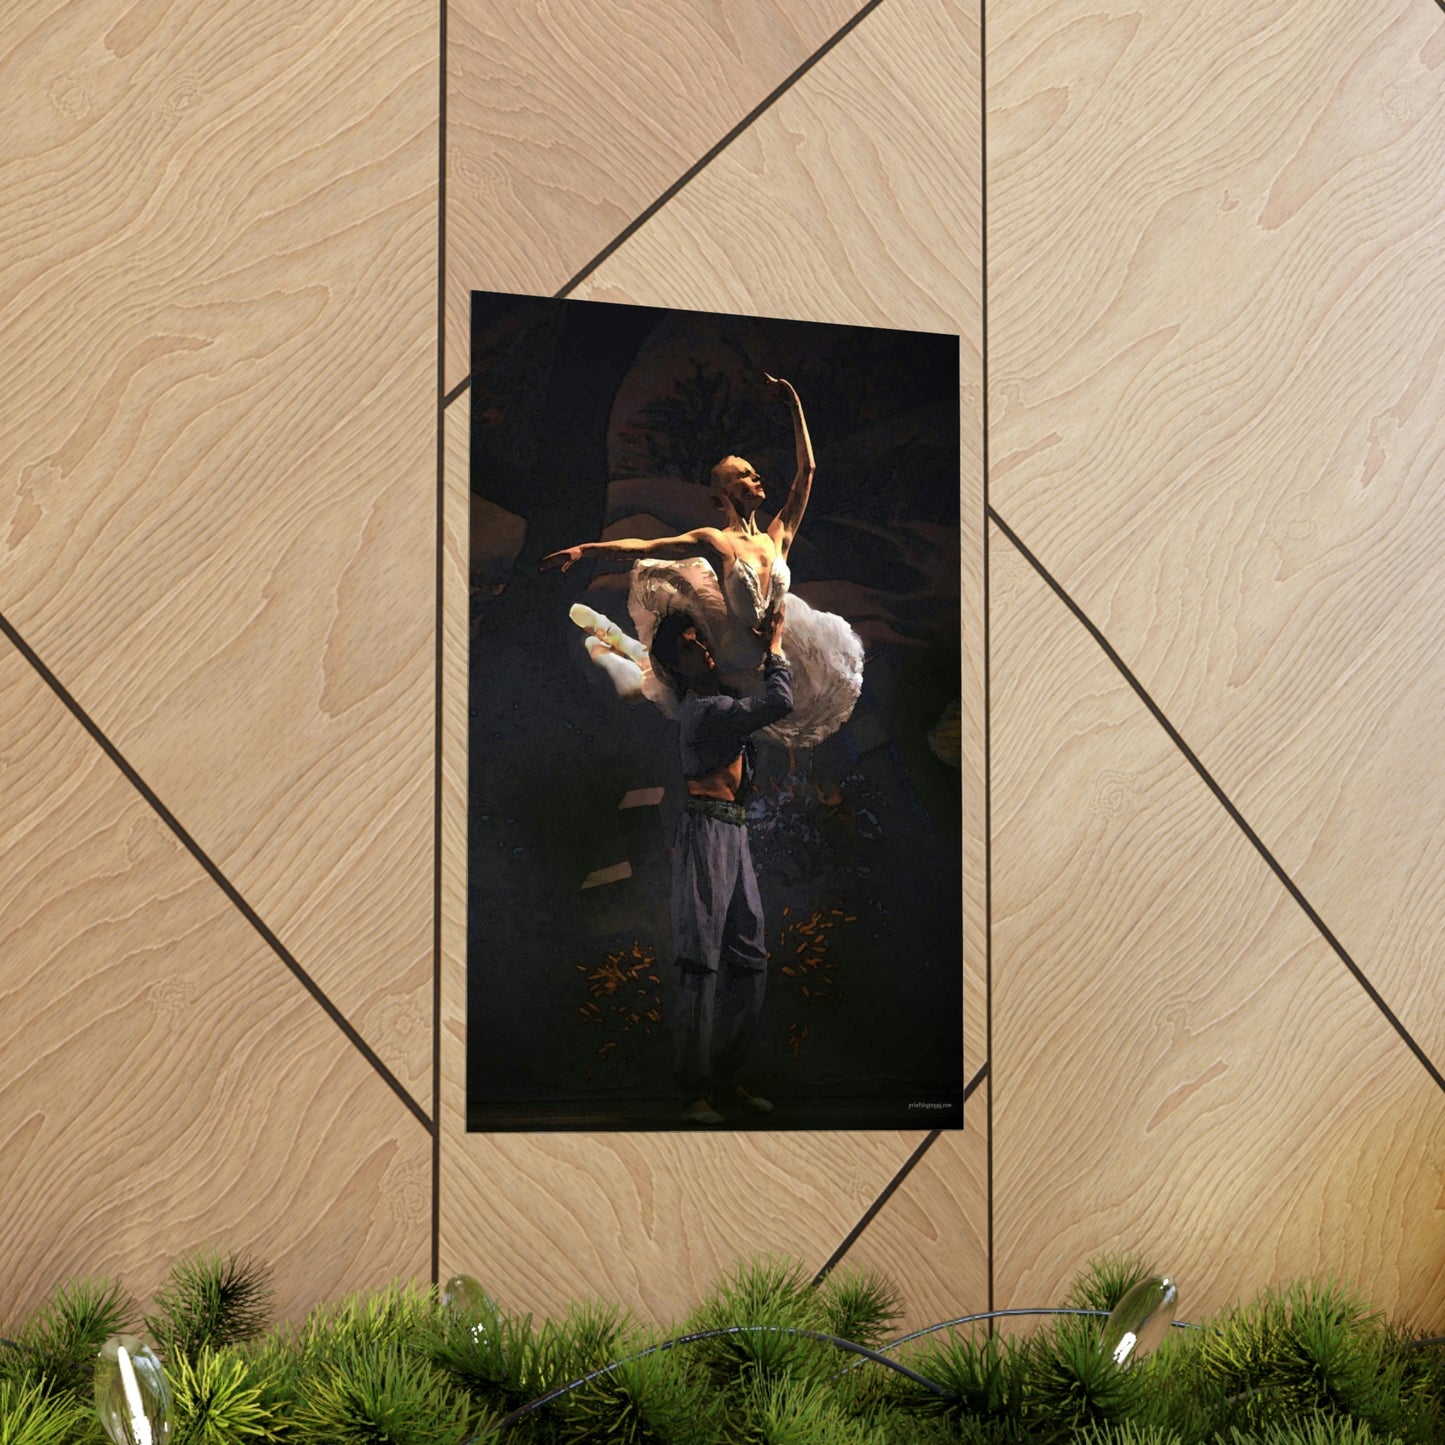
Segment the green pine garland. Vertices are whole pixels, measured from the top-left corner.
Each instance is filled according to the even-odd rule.
[[[246,1441],[266,1439],[273,1431],[277,1418],[276,1403],[264,1398],[264,1374],[254,1371],[250,1363],[235,1349],[204,1344],[193,1355],[171,1354],[168,1358],[168,1378],[177,1419],[184,1424],[176,1435],[191,1445],[242,1445]]]
[[[1445,1350],[1386,1320],[1361,1297],[1329,1280],[1296,1283],[1169,1336],[1153,1354],[1122,1370],[1099,1349],[1100,1319],[1062,1316],[1026,1332],[969,1325],[933,1332],[887,1352],[935,1389],[826,1342],[830,1335],[873,1349],[885,1348],[901,1311],[895,1286],[870,1271],[836,1272],[815,1287],[798,1265],[768,1259],[741,1263],[716,1283],[689,1318],[668,1335],[641,1328],[616,1306],[588,1301],[541,1323],[496,1308],[472,1320],[442,1307],[434,1290],[402,1285],[317,1308],[297,1325],[265,1330],[271,1295],[268,1272],[247,1256],[205,1253],[179,1260],[143,1326],[163,1357],[172,1391],[172,1445],[585,1445],[1051,1445],[1440,1445],[1445,1439]],[[83,1280],[62,1288],[30,1317],[0,1332],[0,1445],[105,1445],[93,1403],[93,1358],[107,1335],[135,1327],[136,1309],[119,1285]],[[1079,1309],[1108,1310],[1150,1270],[1134,1256],[1101,1256],[1087,1265],[1066,1296]]]
[[[15,1379],[2,1379],[0,1383],[0,1445],[65,1445],[82,1437],[95,1412],[75,1399],[59,1400],[40,1378],[23,1384]]]

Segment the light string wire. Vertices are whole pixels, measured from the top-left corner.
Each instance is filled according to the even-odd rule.
[[[491,1429],[497,1433],[574,1390],[629,1363],[675,1347],[717,1337],[746,1333],[775,1333],[819,1341],[862,1357],[846,1370],[856,1369],[871,1360],[907,1377],[946,1401],[957,1401],[956,1393],[890,1358],[884,1353],[936,1332],[965,1325],[1013,1317],[1063,1316],[1108,1319],[1110,1311],[1075,1307],[1021,1307],[972,1314],[932,1324],[890,1342],[875,1350],[833,1335],[779,1326],[734,1326],[677,1336],[611,1363],[549,1391],[510,1412]],[[1445,1336],[1433,1336],[1410,1342],[1413,1350],[1445,1343]],[[1170,1328],[1204,1331],[1208,1327],[1171,1319]],[[482,1436],[471,1436],[461,1445],[476,1445]]]
[[[983,1312],[936,1323],[887,1343],[877,1351],[837,1336],[778,1326],[733,1326],[688,1334],[670,1339],[613,1362],[554,1389],[517,1408],[491,1428],[497,1432],[577,1388],[628,1364],[665,1350],[711,1338],[744,1333],[776,1333],[823,1342],[862,1357],[850,1370],[870,1360],[904,1375],[944,1400],[957,1400],[955,1393],[882,1353],[941,1330],[1000,1318],[1022,1316],[1065,1316],[1107,1318],[1109,1311],[1068,1307],[1027,1307]],[[1445,1344],[1445,1335],[1420,1338],[1409,1343],[1414,1350]],[[1203,1330],[1207,1327],[1174,1319],[1171,1328]],[[0,1347],[18,1350],[22,1347],[16,1341],[0,1338]],[[482,1437],[478,1435],[468,1437],[461,1445],[475,1445]]]
[[[890,1342],[876,1350],[830,1334],[778,1326],[732,1326],[678,1336],[611,1363],[547,1392],[512,1411],[492,1428],[497,1431],[507,1428],[527,1415],[578,1388],[625,1365],[665,1350],[711,1338],[744,1333],[775,1333],[822,1342],[861,1357],[849,1370],[857,1368],[869,1361],[881,1364],[921,1385],[939,1398],[949,1401],[958,1400],[956,1393],[887,1356],[883,1353],[939,1330],[1010,1316],[1077,1316],[1108,1319],[1109,1311],[1064,1307],[1020,1308],[985,1312],[936,1323]],[[1174,1328],[1204,1328],[1179,1321],[1170,1321]],[[482,1437],[473,1435],[462,1445],[473,1445]]]
[[[558,1399],[572,1391],[625,1365],[666,1350],[708,1339],[741,1334],[773,1333],[821,1342],[876,1362],[908,1378],[944,1400],[956,1398],[947,1388],[870,1348],[834,1335],[782,1326],[746,1326],[738,1325],[691,1333],[664,1341],[608,1364],[553,1389],[515,1409],[490,1429],[495,1432],[507,1428],[534,1411]],[[475,1445],[483,1436],[470,1436],[462,1445]]]
[[[915,1340],[945,1329],[1007,1317],[1026,1316],[1069,1316],[1108,1319],[1110,1311],[1079,1307],[1018,1307],[978,1313],[935,1323],[900,1337],[881,1346],[880,1350],[884,1352],[896,1349]],[[1170,1320],[1171,1328],[1203,1330],[1205,1327],[1178,1320]],[[859,1361],[839,1373],[845,1373],[859,1367],[864,1361]]]
[[[933,1324],[903,1336],[882,1346],[883,1351],[895,1349],[914,1340],[944,1329],[1001,1318],[1019,1316],[1063,1316],[1088,1317],[1108,1319],[1110,1311],[1078,1307],[1020,1307],[973,1314]],[[1171,1320],[1171,1327],[1182,1329],[1204,1329],[1185,1321]]]

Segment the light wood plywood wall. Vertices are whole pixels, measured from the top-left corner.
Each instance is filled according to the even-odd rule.
[[[0,418],[0,589],[6,698],[0,744],[0,1212],[6,1267],[0,1310],[7,1318],[67,1276],[98,1270],[122,1275],[144,1300],[173,1254],[208,1242],[252,1250],[275,1264],[280,1307],[293,1314],[320,1294],[428,1271],[433,1188],[433,818],[439,27],[433,5],[89,0],[65,6],[22,1],[1,18],[0,279],[4,379]]]
[[[1324,1268],[1356,1280],[1408,1315],[1439,1318],[1445,1251],[1440,923],[1445,781],[1435,748],[1445,611],[1440,575],[1445,392],[1439,299],[1445,292],[1438,168],[1445,152],[1445,17],[1434,3],[1153,5],[1115,13],[1070,0],[1047,7],[1005,0],[988,6],[988,164],[994,1284],[1001,1300],[1049,1298],[1098,1239],[1140,1248],[1180,1277],[1189,1310],[1251,1293],[1262,1280]]]
[[[739,1253],[875,1265],[902,1284],[911,1324],[977,1309],[1054,1302],[1090,1254],[1132,1247],[1181,1279],[1186,1315],[1317,1268],[1359,1279],[1387,1307],[1439,1324],[1445,1257],[1440,932],[1445,791],[1434,733],[1445,603],[1433,566],[1445,537],[1445,261],[1437,183],[1445,153],[1445,17],[1433,0],[1119,7],[1064,0],[749,0],[280,6],[274,0],[13,6],[0,25],[0,292],[0,1115],[1,1321],[81,1271],[120,1273],[144,1299],[176,1252],[205,1243],[251,1248],[277,1265],[282,1310],[393,1278],[474,1272],[509,1306],[544,1311],[591,1292],[673,1318]],[[967,1131],[962,1134],[470,1136],[463,1131],[467,294],[474,287],[950,331],[962,340]]]

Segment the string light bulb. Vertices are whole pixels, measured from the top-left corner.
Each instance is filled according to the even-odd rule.
[[[1101,1335],[1099,1349],[1122,1367],[1140,1358],[1158,1345],[1170,1327],[1177,1307],[1178,1291],[1173,1281],[1165,1276],[1151,1276],[1133,1286],[1120,1300],[1108,1317]]]
[[[120,1334],[109,1337],[99,1350],[94,1369],[95,1400],[101,1424],[113,1445],[166,1445],[170,1438],[170,1392],[161,1363],[149,1346],[133,1335]]]
[[[455,1327],[465,1330],[476,1345],[494,1344],[501,1359],[506,1360],[501,1345],[501,1313],[495,1302],[476,1279],[468,1275],[459,1274],[450,1278],[441,1289],[441,1302],[444,1313]]]

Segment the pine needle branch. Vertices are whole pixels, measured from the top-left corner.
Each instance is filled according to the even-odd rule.
[[[201,1252],[181,1258],[173,1268],[168,1284],[155,1295],[156,1313],[145,1315],[146,1328],[162,1347],[168,1359],[180,1356],[193,1356],[206,1346],[214,1349],[256,1338],[267,1325],[272,1299],[269,1271],[245,1254]]]

